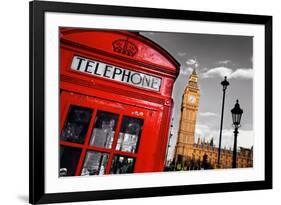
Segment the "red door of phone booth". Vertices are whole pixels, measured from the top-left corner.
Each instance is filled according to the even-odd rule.
[[[119,31],[61,28],[60,33],[60,166],[60,176],[66,176],[114,174],[163,171],[173,103],[171,97],[173,85],[179,70],[179,65],[167,52],[151,41],[136,33]]]

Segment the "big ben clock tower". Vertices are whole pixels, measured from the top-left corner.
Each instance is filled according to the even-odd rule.
[[[181,117],[179,125],[179,129],[177,142],[175,150],[175,161],[178,162],[182,162],[187,159],[192,157],[193,147],[193,146],[195,139],[195,130],[197,114],[198,109],[199,105],[200,91],[198,84],[198,76],[195,70],[195,68],[190,76],[187,87],[185,89],[183,96],[181,110]]]

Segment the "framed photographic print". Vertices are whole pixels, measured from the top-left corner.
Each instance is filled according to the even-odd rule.
[[[30,5],[30,200],[32,204],[130,198],[265,189],[272,189],[272,16],[267,16],[161,9],[33,1]]]

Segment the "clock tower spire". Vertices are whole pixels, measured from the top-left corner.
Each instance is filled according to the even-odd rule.
[[[186,160],[192,156],[192,150],[195,139],[195,130],[197,115],[198,107],[199,109],[200,89],[198,83],[198,76],[194,67],[193,71],[189,77],[188,83],[185,89],[182,100],[181,112],[181,116],[179,125],[179,129],[177,142],[175,150],[175,158],[176,162],[182,162]]]

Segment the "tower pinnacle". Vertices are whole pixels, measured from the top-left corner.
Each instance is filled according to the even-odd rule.
[[[197,77],[196,68],[194,68],[192,74],[192,75],[196,75]]]
[[[190,88],[197,89],[199,88],[197,83],[198,79],[198,76],[196,72],[196,69],[194,68],[190,76],[189,75],[188,86],[187,85],[186,89]]]

